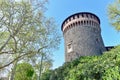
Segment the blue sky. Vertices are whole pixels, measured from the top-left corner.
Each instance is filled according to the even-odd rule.
[[[52,17],[57,21],[55,22],[59,25],[57,26],[59,30],[58,32],[60,32],[61,34],[62,35],[61,27],[62,22],[69,16],[75,13],[82,12],[91,12],[95,14],[100,18],[101,22],[102,37],[104,42],[105,46],[112,46],[120,44],[120,33],[119,33],[110,25],[110,21],[108,20],[107,9],[108,4],[109,4],[115,0],[49,0],[49,4],[47,4],[47,7],[48,11],[47,9],[46,14],[48,17]],[[64,44],[63,35],[62,38],[62,40],[60,45],[60,49],[54,52],[53,60],[54,60],[53,64],[53,68],[56,68],[62,65],[63,64],[65,59],[64,58]]]

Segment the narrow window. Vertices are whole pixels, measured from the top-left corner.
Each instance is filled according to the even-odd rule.
[[[83,25],[83,21],[81,21],[81,25]]]
[[[77,23],[76,21],[76,25],[77,27]]]
[[[75,19],[75,16],[73,16],[73,19]]]
[[[75,26],[75,23],[73,23],[73,26]]]
[[[71,21],[71,18],[68,20]]]
[[[78,25],[80,25],[80,21],[78,21]]]
[[[90,26],[91,25],[91,21],[89,21]]]
[[[99,39],[97,37],[96,40],[97,44],[99,41]]]
[[[70,42],[69,44],[68,42],[67,49],[68,54],[69,53],[73,51],[72,44],[72,42]]]
[[[86,25],[86,21],[84,21],[84,25]]]
[[[71,23],[71,28],[73,26]]]
[[[77,15],[77,18],[79,18],[79,15]]]
[[[88,18],[88,14],[86,14],[87,19]]]
[[[92,18],[93,18],[92,14],[91,17]]]
[[[84,17],[84,14],[82,14],[82,17]]]
[[[88,22],[87,20],[87,24],[88,26]]]

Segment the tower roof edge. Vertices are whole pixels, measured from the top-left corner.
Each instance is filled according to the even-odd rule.
[[[73,16],[80,14],[90,14],[96,17],[100,25],[100,20],[98,16],[90,12],[79,12],[74,14],[73,14],[67,17],[63,22],[61,26],[61,30],[63,31],[63,25],[65,22],[67,20]]]

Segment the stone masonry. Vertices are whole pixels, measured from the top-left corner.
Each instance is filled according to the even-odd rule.
[[[105,51],[106,51],[106,49],[103,42],[101,35],[100,20],[95,14],[87,12],[79,12],[81,13],[77,13],[72,15],[65,19],[63,23],[62,22],[62,26],[61,28],[63,32],[64,38],[65,54],[65,61],[68,62],[73,60],[81,56],[85,56],[100,55]]]

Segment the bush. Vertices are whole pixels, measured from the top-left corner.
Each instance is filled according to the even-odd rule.
[[[117,47],[108,52],[105,52],[103,55],[99,56],[89,56],[81,57],[78,59],[74,60],[74,61],[63,64],[64,65],[54,70],[50,73],[49,74],[50,76],[45,80],[120,80],[120,46]]]

